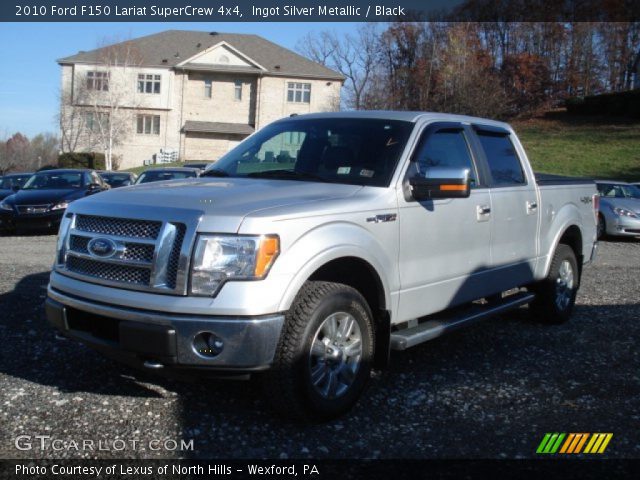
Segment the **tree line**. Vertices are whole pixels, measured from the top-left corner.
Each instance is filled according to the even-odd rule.
[[[59,139],[52,133],[37,134],[30,139],[21,133],[16,133],[8,138],[0,141],[0,175],[7,173],[18,172],[32,172],[46,166],[56,165],[59,151]]]
[[[298,42],[296,49],[303,55],[345,75],[344,107],[352,109],[388,109],[437,111],[503,118],[530,115],[540,110],[560,105],[568,98],[633,89],[640,51],[640,22],[407,22],[382,25],[364,24],[351,34],[339,35],[331,31],[310,32]]]

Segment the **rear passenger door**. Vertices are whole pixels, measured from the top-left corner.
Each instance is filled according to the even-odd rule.
[[[508,130],[491,126],[474,125],[475,135],[479,152],[483,156],[490,174],[491,216],[491,239],[492,283],[501,291],[533,279],[533,274],[537,257],[539,209],[536,185],[529,175]]]

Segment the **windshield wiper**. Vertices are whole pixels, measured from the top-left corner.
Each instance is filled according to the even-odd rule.
[[[276,170],[269,170],[258,172],[252,172],[247,174],[246,177],[261,178],[292,179],[293,180],[313,180],[321,182],[330,182],[330,180],[320,175],[309,172],[284,169],[278,169]]]
[[[213,168],[208,170],[207,170],[200,175],[202,177],[230,177],[229,173],[224,170],[220,169]]]

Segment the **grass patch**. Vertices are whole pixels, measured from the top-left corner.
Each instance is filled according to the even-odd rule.
[[[188,166],[181,162],[173,162],[171,163],[165,163],[148,165],[131,168],[123,170],[124,171],[131,172],[137,175],[149,169],[156,168],[179,167]]]
[[[585,118],[573,117],[566,115],[556,115],[550,119],[541,118],[520,122],[514,122],[514,127],[527,153],[535,171],[548,173],[596,178],[607,178],[631,181],[640,181],[640,124],[624,120],[615,120],[604,118]]]

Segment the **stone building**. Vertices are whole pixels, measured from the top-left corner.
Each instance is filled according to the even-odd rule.
[[[141,165],[146,161],[176,157],[182,160],[215,160],[251,133],[277,119],[294,114],[338,110],[340,102],[340,91],[345,77],[336,72],[256,35],[170,30],[60,59],[62,99],[67,111],[73,108],[84,131],[76,150],[101,151],[105,141],[97,142],[98,119],[109,118],[114,102],[125,126],[112,149],[122,169]]]

